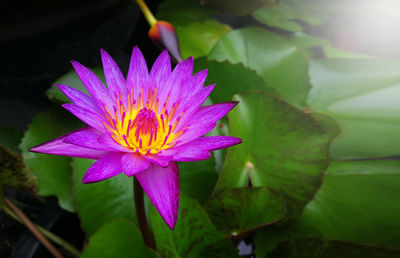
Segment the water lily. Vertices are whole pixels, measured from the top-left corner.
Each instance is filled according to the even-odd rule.
[[[181,62],[171,71],[170,58],[167,51],[162,52],[149,73],[144,57],[138,48],[134,47],[128,74],[125,79],[115,62],[106,51],[101,50],[104,71],[107,87],[88,69],[74,60],[72,64],[90,96],[68,86],[58,85],[60,89],[72,102],[62,106],[89,126],[88,127],[66,134],[46,143],[33,147],[30,151],[43,153],[93,159],[97,160],[85,173],[82,183],[90,183],[104,180],[124,172],[128,176],[135,176],[160,214],[171,229],[175,226],[178,211],[179,195],[179,182],[177,161],[196,161],[210,158],[210,151],[228,147],[242,142],[239,138],[227,136],[203,136],[215,127],[216,123],[235,106],[238,102],[229,102],[200,107],[216,85],[203,87],[207,73],[206,69],[192,76],[193,58]]]

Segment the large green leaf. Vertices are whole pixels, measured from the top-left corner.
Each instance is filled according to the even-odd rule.
[[[199,20],[207,17],[217,13],[216,11],[204,6],[200,5],[200,1],[196,0],[167,0],[163,2],[158,6],[157,15],[158,19],[167,21],[171,23],[176,27],[179,25],[185,25],[191,22]]]
[[[78,76],[74,70],[69,71],[69,72],[58,79],[53,83],[52,83],[51,87],[47,92],[48,97],[52,100],[58,102],[63,102],[61,103],[69,102],[69,100],[61,91],[56,85],[59,84],[66,85],[76,89],[87,94],[89,93],[80,80]],[[99,79],[104,83],[105,83],[105,79],[103,69],[101,68],[91,68],[90,70],[97,75]]]
[[[224,236],[221,232],[217,231],[215,227],[211,222],[207,214],[200,205],[194,200],[182,194],[180,196],[178,219],[174,230],[170,230],[161,217],[153,207],[150,214],[152,227],[155,237],[157,248],[162,257],[167,257],[169,258],[176,257],[237,257],[237,252],[230,242]]]
[[[53,195],[57,196],[59,201],[60,206],[69,211],[74,211],[74,207],[72,197],[72,177],[71,158],[59,156],[29,152],[29,148],[53,139],[63,134],[78,128],[81,124],[78,120],[68,113],[61,109],[50,110],[42,112],[36,115],[28,129],[25,133],[24,137],[20,145],[26,166],[37,178],[40,195],[46,196]]]
[[[104,224],[116,218],[125,218],[130,220],[136,222],[133,195],[133,180],[122,173],[119,175],[103,181],[91,184],[84,184],[81,182],[84,174],[93,162],[92,160],[73,158],[74,178],[74,188],[75,206],[81,220],[82,227],[88,234],[92,234]]]
[[[225,34],[231,31],[231,27],[227,25],[224,25],[212,19],[208,19],[203,21],[192,22],[186,25],[176,27],[182,58],[185,59],[191,56],[195,58],[207,55],[219,39],[221,37]]]
[[[125,257],[138,257],[136,258],[158,257],[154,251],[145,246],[141,234],[135,225],[128,220],[120,219],[115,219],[105,224],[94,234],[90,238],[89,243],[80,257],[83,258],[97,258],[102,257],[106,258]]]
[[[265,5],[270,6],[274,4],[275,0],[249,0],[245,1],[241,0],[204,0],[201,2],[224,13],[231,13],[237,15],[244,15],[249,14],[256,9],[265,6]]]
[[[262,91],[254,91],[234,96],[240,102],[237,107],[229,113],[231,135],[241,138],[243,143],[228,149],[224,166],[214,192],[217,193],[234,187],[259,186],[265,186],[271,188],[284,196],[290,217],[298,214],[307,202],[311,200],[321,183],[322,174],[328,164],[329,135],[323,131],[313,118],[285,102]]]
[[[204,204],[208,199],[210,197],[218,177],[218,175],[215,170],[215,161],[213,157],[209,159],[200,161],[192,162],[179,162],[179,168],[180,192],[184,193],[193,198],[197,200],[199,203]]]
[[[300,227],[307,232],[318,232],[325,237],[332,239],[375,245],[395,247],[400,248],[400,221],[397,216],[400,212],[400,193],[399,189],[400,181],[400,161],[378,160],[376,161],[345,161],[332,163],[326,173],[323,185],[313,200],[305,208],[300,221]]]
[[[275,223],[283,218],[285,209],[283,200],[275,193],[264,187],[249,187],[247,188],[235,188],[224,191],[217,194],[206,204],[206,209],[210,217],[213,221],[217,228],[223,231],[228,235],[236,235],[268,224]],[[227,219],[227,214],[229,214],[229,219]]]
[[[275,250],[267,256],[261,256],[259,257],[278,258],[294,257],[299,258],[339,258],[393,258],[400,257],[400,251],[396,249],[386,248],[380,247],[359,245],[326,239],[317,238],[297,237],[279,244],[277,249]]]
[[[310,74],[313,88],[310,92],[308,103],[311,108],[319,112],[325,113],[336,119],[342,128],[342,132],[332,145],[331,154],[334,159],[352,159],[391,156],[400,154],[399,146],[400,142],[400,103],[398,99],[400,92],[400,74],[399,70],[400,62],[396,61],[372,59],[364,60],[324,60],[312,61],[310,67]]]
[[[294,105],[304,107],[306,99],[310,86],[308,76],[308,64],[305,57],[298,48],[290,43],[285,39],[273,33],[261,28],[251,27],[235,30],[226,34],[220,39],[212,50],[209,55],[209,60],[228,61],[235,64],[242,63],[244,66],[256,71],[259,75],[263,77],[267,85],[271,87],[275,87],[277,94]]]
[[[233,95],[246,90],[266,90],[272,93],[276,91],[272,88],[267,86],[261,77],[256,72],[245,67],[241,64],[233,64],[227,61],[221,62],[210,60],[206,58],[200,58],[195,60],[195,71],[199,71],[207,68],[208,70],[206,85],[216,84],[216,85],[210,96],[213,102],[216,103],[229,101],[232,99]]]

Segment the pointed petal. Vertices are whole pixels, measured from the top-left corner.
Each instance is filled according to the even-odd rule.
[[[123,153],[117,152],[109,152],[89,167],[82,180],[82,183],[86,184],[87,183],[91,183],[101,181],[117,175],[121,173],[123,169],[122,170],[121,159]]]
[[[209,136],[207,137],[201,137],[195,140],[183,145],[178,146],[173,148],[176,152],[173,158],[174,161],[193,161],[207,159],[211,157],[209,151],[211,151],[226,148],[238,144],[243,141],[239,138],[228,136]]]
[[[112,104],[113,104],[111,100],[108,92],[106,88],[101,81],[95,74],[85,67],[79,63],[75,61],[71,61],[72,64],[79,77],[91,96],[96,100],[100,107],[102,107],[105,105],[110,109],[108,110],[112,110]]]
[[[142,157],[153,163],[159,166],[163,167],[167,167],[172,159],[172,155],[168,155],[152,154],[147,154],[149,155],[145,155]]]
[[[176,162],[171,162],[169,166],[165,168],[163,168],[153,164],[146,170],[135,175],[146,193],[168,226],[172,229],[175,227],[178,213],[179,195],[179,171]]]
[[[147,89],[147,84],[149,76],[147,65],[145,60],[142,54],[136,45],[133,49],[129,68],[126,82],[127,80],[128,93],[133,95],[134,99],[138,101],[138,95],[141,91],[141,89]]]
[[[105,132],[105,128],[103,124],[103,120],[102,117],[97,114],[92,112],[85,108],[78,106],[74,104],[63,104],[62,106],[82,121],[92,127],[98,130],[98,131]]]
[[[84,107],[93,112],[101,114],[101,110],[95,101],[90,97],[82,92],[79,91],[71,87],[64,85],[57,84],[57,87],[75,104],[79,106]]]
[[[103,151],[118,151],[125,150],[122,148],[117,148],[113,146],[115,145],[110,146],[110,145],[99,142],[99,139],[105,134],[95,129],[90,127],[87,127],[71,133],[67,136],[65,137],[64,142],[92,149]]]
[[[76,157],[91,159],[99,159],[107,153],[105,152],[87,148],[67,143],[64,142],[65,137],[69,135],[69,133],[42,144],[36,146],[31,148],[30,151],[34,152],[50,154],[56,155]]]
[[[132,152],[134,151],[120,144],[113,140],[111,136],[107,134],[103,134],[100,138],[98,138],[99,143],[102,144],[106,145],[116,150],[123,152]]]
[[[171,72],[171,63],[169,55],[167,50],[164,50],[159,56],[156,60],[152,67],[150,74],[150,78],[157,84],[155,85],[163,84],[169,76]]]
[[[149,168],[150,164],[151,163],[147,160],[143,158],[138,154],[134,153],[127,153],[123,155],[121,160],[124,173],[128,176],[131,176],[135,174],[143,171]]]
[[[109,93],[111,93],[111,97],[112,96],[116,98],[120,96],[122,97],[122,100],[125,107],[128,108],[127,99],[127,95],[126,84],[125,79],[118,66],[112,58],[105,50],[101,49],[101,55],[104,71],[104,73],[107,85],[109,89]]]
[[[210,131],[216,126],[216,122],[228,113],[232,108],[238,104],[235,100],[230,102],[220,103],[200,108],[189,120],[186,125],[187,127],[184,132],[182,136],[178,138],[179,143],[177,145],[181,145],[198,138],[199,137],[204,135]]]

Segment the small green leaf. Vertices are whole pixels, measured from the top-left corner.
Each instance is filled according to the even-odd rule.
[[[47,92],[49,99],[55,101],[63,103],[70,102],[69,100],[61,91],[56,85],[59,84],[66,85],[78,90],[84,93],[88,94],[87,90],[82,83],[74,70],[71,70],[71,71],[64,75],[58,79],[52,84],[50,89]],[[103,69],[101,68],[92,68],[91,71],[98,76],[99,79],[104,83],[105,83],[105,79]]]
[[[400,250],[381,247],[360,245],[320,238],[301,237],[297,237],[279,244],[277,248],[267,256],[261,256],[259,257],[278,258],[286,257],[307,258],[318,258],[322,257],[327,258],[364,258],[368,257],[379,258],[395,258],[400,257]]]
[[[400,92],[400,74],[398,69],[400,62],[393,60],[373,59],[357,60],[353,59],[343,60],[318,60],[310,62],[310,75],[313,87],[309,95],[308,102],[311,109],[330,116],[338,122],[341,128],[341,133],[333,143],[331,150],[332,158],[336,160],[394,156],[400,154],[399,146],[400,140],[400,103],[398,99]]]
[[[130,220],[136,222],[133,194],[133,182],[131,178],[122,173],[119,175],[97,183],[89,184],[83,184],[82,181],[83,176],[87,170],[94,161],[85,159],[73,158],[73,174],[75,205],[81,221],[83,229],[90,235],[97,231],[102,225],[116,218],[125,218]]]
[[[296,32],[298,33],[293,33],[293,34],[289,39],[290,42],[294,45],[300,48],[309,48],[319,46],[325,46],[330,44],[330,42],[328,40],[321,38],[313,36],[311,36],[301,32]]]
[[[37,178],[38,182],[39,194],[45,196],[53,195],[57,196],[61,207],[69,211],[74,211],[72,196],[72,178],[71,157],[66,157],[29,152],[29,149],[37,145],[53,139],[68,132],[77,129],[81,124],[74,116],[61,109],[50,110],[42,112],[36,115],[24,136],[20,145],[26,166]]]
[[[180,196],[178,219],[174,230],[170,230],[156,210],[153,208],[150,213],[151,222],[156,242],[157,248],[162,257],[167,257],[169,258],[176,257],[238,257],[237,252],[231,243],[226,239],[222,233],[217,230],[211,222],[207,214],[200,205],[194,200],[182,194]]]
[[[262,76],[268,86],[275,88],[277,94],[294,105],[304,107],[310,86],[308,75],[308,63],[305,56],[297,47],[291,44],[285,39],[273,33],[263,29],[254,27],[249,27],[232,31],[223,36],[217,43],[210,53],[208,58],[211,60],[216,60],[220,62],[227,61],[234,64],[241,63],[246,67],[256,71],[258,75]]]
[[[203,204],[207,201],[210,196],[212,192],[218,177],[218,175],[215,170],[215,161],[213,157],[209,159],[200,161],[192,162],[178,162],[179,168],[180,192],[186,194],[192,198],[196,199],[199,203]]]
[[[316,195],[313,201],[306,206],[300,221],[300,228],[314,236],[317,231],[325,237],[332,239],[374,245],[400,248],[400,222],[398,218],[400,211],[400,194],[398,190],[400,183],[400,161],[378,160],[376,161],[345,161],[332,163],[326,173],[323,185]]]
[[[372,57],[367,55],[359,54],[341,49],[332,47],[333,46],[323,46],[323,51],[326,57],[329,58],[333,58],[352,59],[361,59],[372,58]]]
[[[245,15],[249,14],[255,10],[255,9],[260,8],[266,5],[270,6],[274,4],[275,0],[249,0],[245,1],[239,0],[205,0],[203,1],[206,5],[225,13],[231,13],[237,15]]]
[[[250,187],[248,188],[235,188],[224,191],[217,194],[207,203],[205,208],[210,217],[218,229],[225,232],[228,235],[236,235],[269,224],[275,223],[283,218],[285,209],[283,200],[275,193],[274,193],[265,187]],[[227,219],[227,214],[229,214],[229,219]]]
[[[228,149],[225,162],[214,192],[217,193],[231,188],[253,186],[265,186],[283,195],[289,216],[296,216],[311,199],[320,186],[323,172],[328,165],[328,150],[330,142],[330,136],[323,131],[313,118],[285,102],[262,91],[255,91],[236,95],[234,99],[239,101],[238,106],[229,113],[228,117],[230,121],[230,135],[243,139],[243,143]]]
[[[267,25],[271,27],[275,27],[289,31],[295,32],[302,31],[302,27],[294,21],[296,17],[297,10],[291,7],[287,6],[279,5],[279,4],[272,7],[267,7],[256,10],[252,15],[258,21]]]
[[[275,89],[267,86],[261,77],[256,72],[245,67],[241,64],[232,64],[226,61],[222,62],[208,60],[205,58],[200,58],[195,60],[195,70],[198,71],[208,68],[207,79],[205,85],[217,84],[216,85],[210,96],[213,102],[216,103],[230,101],[235,94],[247,90],[265,90],[274,94]]]
[[[196,22],[192,22],[186,25],[178,26],[176,27],[182,58],[185,59],[191,56],[195,58],[208,55],[208,54],[219,39],[222,36],[230,31],[231,31],[231,27],[227,25],[224,25],[212,19]]]
[[[135,225],[128,220],[120,219],[115,219],[105,224],[94,234],[90,238],[89,243],[80,257],[83,258],[95,258],[102,257],[106,258],[125,257],[138,257],[136,258],[158,257],[158,255],[152,250],[145,246],[141,234]]]

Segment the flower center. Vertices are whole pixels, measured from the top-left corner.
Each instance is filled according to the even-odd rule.
[[[143,149],[143,144],[148,146],[152,146],[152,143],[157,141],[157,135],[159,128],[159,123],[153,110],[149,109],[145,107],[140,110],[133,121],[128,129],[127,135],[130,135],[130,139],[134,137],[134,142],[139,145],[139,149]]]

